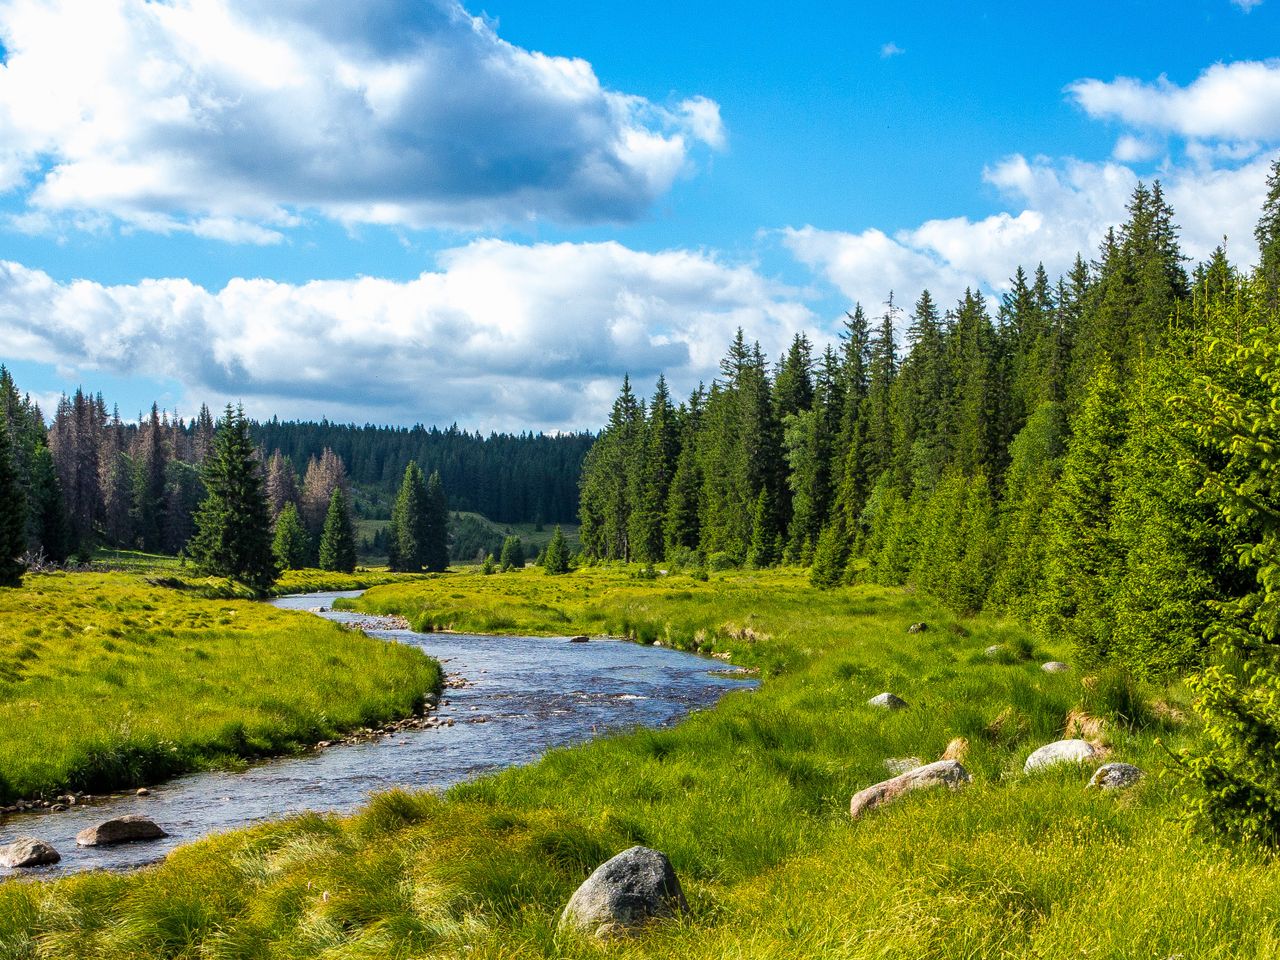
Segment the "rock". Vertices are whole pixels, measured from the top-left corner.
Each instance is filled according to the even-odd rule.
[[[984,655],[989,658],[994,658],[1000,656],[1005,650],[1004,646],[999,644],[995,644],[985,648]]]
[[[909,705],[906,702],[894,694],[889,692],[885,692],[868,700],[867,705],[883,709],[892,710],[897,710],[905,708]]]
[[[136,795],[140,797],[145,797],[150,795],[149,789],[145,787],[141,787],[136,791]]]
[[[641,846],[636,846],[620,853],[597,868],[571,897],[560,919],[560,925],[601,938],[622,934],[652,919],[668,918],[689,908],[678,880],[667,857],[663,853]]]
[[[903,758],[889,758],[884,761],[885,768],[892,774],[899,775],[918,768],[923,765],[923,761],[917,757],[907,757]]]
[[[585,635],[580,635],[569,638],[569,643],[585,643],[589,642],[589,637]]]
[[[1068,664],[1058,661],[1050,661],[1043,664],[1041,669],[1046,672],[1051,673],[1061,673],[1071,670]]]
[[[1024,773],[1030,773],[1056,765],[1067,763],[1083,764],[1096,758],[1099,752],[1091,743],[1081,739],[1066,739],[1047,744],[1034,751],[1027,759],[1024,766]]]
[[[50,844],[33,837],[24,836],[18,838],[7,846],[0,848],[0,866],[11,868],[27,868],[60,862],[60,856]]]
[[[1095,773],[1087,786],[1104,790],[1111,790],[1124,789],[1135,785],[1144,775],[1141,769],[1131,764],[1118,762],[1103,764]]]
[[[59,802],[53,804],[49,809],[53,812],[62,812],[67,810],[67,805],[63,803]]]
[[[908,633],[913,634],[921,633],[927,631],[928,627],[926,622],[917,622],[910,625],[908,629]]]
[[[969,782],[972,777],[957,760],[941,760],[914,769],[865,789],[853,796],[850,807],[851,816],[856,819],[874,808],[897,799],[907,793],[934,787],[945,786],[953,789]]]
[[[946,760],[952,760],[963,762],[967,757],[969,750],[969,742],[967,738],[961,737],[957,737],[950,741],[945,749],[941,759]]]
[[[152,840],[166,837],[167,833],[148,818],[136,815],[130,815],[107,821],[94,827],[87,828],[76,835],[76,843],[81,846],[103,846],[131,842]]]

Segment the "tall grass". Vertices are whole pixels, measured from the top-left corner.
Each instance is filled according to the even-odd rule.
[[[29,576],[21,589],[0,590],[0,802],[73,788],[92,792],[137,785],[189,770],[294,749],[349,729],[406,715],[440,682],[439,666],[412,648],[378,641],[304,614],[276,610],[259,603],[211,600],[152,586],[128,574],[73,573]]]
[[[455,576],[376,589],[356,603],[368,610],[405,612],[430,624],[472,630],[501,619],[520,633],[610,632],[732,652],[737,662],[762,666],[768,677],[758,692],[741,691],[672,729],[639,731],[552,753],[538,763],[457,786],[442,797],[398,792],[378,796],[356,817],[303,817],[216,837],[182,849],[161,866],[128,875],[94,874],[48,884],[0,884],[0,955],[31,957],[369,958],[378,957],[814,957],[883,958],[1274,957],[1280,947],[1280,872],[1256,849],[1220,849],[1186,834],[1176,821],[1180,800],[1137,702],[1183,697],[1181,689],[1151,690],[1118,679],[1042,673],[1042,659],[1068,659],[1065,648],[1032,649],[1029,662],[998,663],[982,654],[988,645],[1026,643],[1018,627],[988,620],[957,620],[907,592],[864,588],[818,593],[793,572],[715,575],[705,584],[673,578],[639,582],[620,570],[593,570],[555,579],[541,575]],[[691,901],[688,915],[606,948],[556,931],[558,913],[577,884],[605,857],[638,842],[669,854]],[[1028,779],[1020,770],[1030,750],[1063,734],[1070,713],[1107,714],[1102,735],[1116,758],[1138,763],[1149,777],[1121,795],[1085,790],[1088,771],[1068,767]],[[908,797],[854,823],[847,815],[850,794],[884,777],[886,757],[935,758],[960,735],[969,739],[970,788]],[[885,689],[901,695],[911,709],[890,713],[868,708],[864,700]],[[1196,732],[1166,723],[1160,733],[1174,748]],[[906,631],[918,619],[930,623],[923,635]]]

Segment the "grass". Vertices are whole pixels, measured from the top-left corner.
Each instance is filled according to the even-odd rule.
[[[28,575],[23,588],[0,591],[0,802],[54,793],[67,788],[96,792],[150,782],[182,772],[295,749],[347,730],[407,715],[441,680],[438,665],[412,648],[378,641],[311,616],[238,600],[215,600],[151,585],[137,576],[119,572]],[[290,590],[312,587],[306,575],[284,581]]]
[[[388,792],[352,818],[308,815],[208,839],[175,852],[163,865],[129,874],[94,873],[51,883],[0,884],[0,958],[417,958],[434,957],[929,958],[1273,958],[1280,949],[1280,873],[1257,849],[1221,849],[1179,825],[1179,787],[1164,768],[1157,735],[1174,749],[1197,732],[1159,717],[1176,716],[1160,700],[1185,708],[1181,689],[1136,688],[1119,676],[1042,673],[1040,661],[1069,658],[1066,648],[1031,648],[1032,659],[1000,662],[982,653],[992,643],[1025,648],[1027,637],[1011,623],[953,618],[920,596],[865,586],[818,594],[795,572],[716,574],[705,584],[680,576],[642,582],[622,570],[596,569],[554,578],[533,570],[489,577],[462,574],[376,588],[355,604],[364,609],[403,612],[427,625],[533,633],[607,632],[731,653],[738,663],[761,666],[767,680],[757,692],[737,692],[671,730],[642,730],[551,753],[538,763],[454,787],[445,796]],[[556,931],[557,915],[572,891],[601,860],[637,842],[669,854],[691,901],[690,915],[604,947]],[[1069,767],[1027,779],[1020,766],[1032,749],[1063,734],[1071,710],[1083,707],[1109,721],[1103,733],[1116,759],[1138,763],[1149,776],[1133,791],[1105,795],[1083,788],[1089,772]],[[886,757],[936,758],[953,737],[969,738],[970,788],[913,796],[854,823],[847,817],[850,794],[885,777]],[[884,690],[896,691],[912,708],[890,714],[865,707],[865,699]],[[930,624],[923,635],[906,631],[918,619]]]

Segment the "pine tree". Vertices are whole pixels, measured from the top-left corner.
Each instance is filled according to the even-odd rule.
[[[676,419],[664,377],[659,376],[643,429],[641,462],[633,472],[630,496],[633,506],[629,519],[628,539],[634,559],[648,563],[657,562],[665,555],[664,530],[669,493],[679,454],[679,443]]]
[[[810,574],[810,582],[819,588],[828,589],[841,585],[844,580],[844,572],[848,559],[847,538],[838,519],[823,529],[817,542]]]
[[[394,545],[389,554],[389,567],[395,571],[418,572],[423,571],[427,561],[427,543],[431,535],[427,510],[427,490],[422,472],[415,461],[410,461],[405,470],[399,492],[392,510],[391,523],[394,534]]]
[[[568,546],[560,526],[557,525],[552,537],[544,551],[542,559],[542,565],[547,574],[557,575],[567,573],[569,569],[569,553]]]
[[[700,466],[698,444],[701,438],[703,391],[700,385],[683,410],[680,432],[680,450],[669,490],[664,525],[664,544],[668,554],[680,549],[695,550],[701,541],[700,518],[699,514],[703,479]]]
[[[515,535],[510,535],[505,538],[502,546],[500,558],[500,569],[504,572],[523,569],[526,562],[524,547],[520,537]]]
[[[266,488],[266,492],[272,518],[278,517],[288,503],[298,504],[300,500],[297,475],[292,462],[277,449],[273,453],[268,462]]]
[[[43,442],[36,446],[31,459],[31,479],[28,491],[29,527],[34,534],[33,547],[43,553],[45,559],[56,564],[64,563],[74,551],[72,532],[51,452]]]
[[[1261,216],[1255,231],[1260,256],[1258,274],[1261,285],[1264,305],[1273,312],[1280,310],[1280,158],[1272,162],[1266,185],[1267,191]]]
[[[26,546],[25,524],[26,520],[26,507],[24,493],[19,483],[7,418],[0,416],[0,587],[20,587],[25,567],[22,560]]]
[[[350,573],[355,569],[357,558],[353,523],[346,495],[341,486],[334,486],[323,527],[318,553],[320,569]]]
[[[493,554],[489,553],[485,557],[481,565],[481,573],[486,576],[494,574],[498,568]]]
[[[212,447],[204,465],[203,480],[208,493],[196,517],[196,533],[191,542],[190,552],[198,568],[206,574],[240,580],[259,593],[265,593],[275,581],[278,571],[271,549],[270,521],[259,464],[243,410],[228,405],[218,425]]]
[[[281,570],[301,569],[306,566],[307,561],[311,554],[311,548],[295,504],[287,502],[276,520],[272,551]]]
[[[133,513],[132,526],[138,547],[147,552],[158,552],[161,548],[164,525],[166,469],[169,457],[164,440],[165,431],[161,422],[158,406],[153,403],[148,420],[140,423],[134,446],[132,461],[134,466],[132,507]]]
[[[440,474],[434,470],[427,481],[424,509],[423,540],[423,567],[430,572],[442,572],[447,569],[449,560],[449,514],[447,500]]]

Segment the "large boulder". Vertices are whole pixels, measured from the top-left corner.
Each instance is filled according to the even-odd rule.
[[[1142,770],[1136,766],[1128,763],[1115,762],[1105,764],[1097,769],[1087,786],[1106,791],[1110,790],[1125,789],[1136,784],[1144,775]]]
[[[929,788],[944,786],[954,789],[971,781],[971,776],[957,760],[941,760],[917,768],[867,788],[854,795],[850,807],[851,816],[856,819],[878,806],[894,801],[907,793]]]
[[[635,845],[597,867],[571,897],[560,919],[560,926],[602,938],[624,934],[653,919],[670,917],[689,908],[678,880],[667,857],[662,852]]]
[[[866,705],[878,708],[890,710],[897,710],[905,708],[909,705],[906,702],[894,694],[889,692],[884,692],[868,700]]]
[[[1027,759],[1024,766],[1024,773],[1031,773],[1057,765],[1068,763],[1081,764],[1089,762],[1097,758],[1100,752],[1088,741],[1080,739],[1065,739],[1042,746],[1033,752]]]
[[[129,815],[110,820],[93,827],[87,828],[79,832],[76,837],[77,844],[81,846],[105,846],[138,841],[147,841],[166,837],[167,833],[150,819],[139,815]]]
[[[27,868],[58,863],[61,857],[52,846],[44,841],[28,836],[21,836],[7,846],[0,847],[0,865],[9,868]]]

